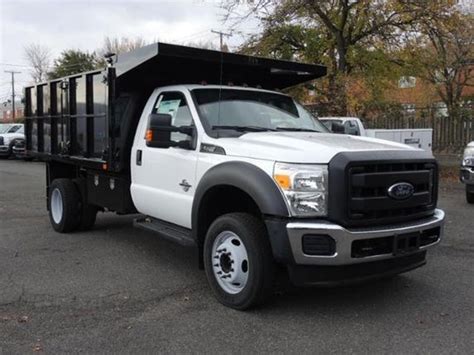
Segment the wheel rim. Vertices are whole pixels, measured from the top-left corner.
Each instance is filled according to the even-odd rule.
[[[220,287],[226,292],[230,294],[238,294],[246,285],[248,280],[249,270],[248,254],[244,244],[236,233],[229,231],[224,231],[219,234],[214,241],[211,255],[214,275]]]
[[[58,224],[60,223],[62,218],[63,212],[63,203],[61,193],[59,189],[55,188],[52,193],[51,196],[51,211],[52,217],[55,223]]]

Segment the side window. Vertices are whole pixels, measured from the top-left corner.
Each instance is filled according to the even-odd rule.
[[[7,132],[10,133],[14,133],[18,131],[21,127],[22,126],[16,125],[12,127],[11,127],[9,131]]]
[[[183,93],[179,92],[167,92],[160,95],[157,100],[153,109],[153,113],[157,113],[170,114],[172,117],[172,125],[177,127],[184,126],[189,126],[193,125],[193,121],[192,116],[185,97]],[[190,136],[176,132],[171,133],[171,139],[174,141],[190,140]]]
[[[359,127],[358,127],[357,123],[353,120],[347,120],[349,121],[345,121],[344,126],[345,130],[345,134],[354,135],[360,135]]]
[[[351,120],[351,126],[354,132],[354,135],[358,136],[360,135],[360,131],[358,123],[354,120]]]

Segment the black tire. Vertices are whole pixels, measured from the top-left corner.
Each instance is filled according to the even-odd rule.
[[[466,199],[469,204],[474,204],[474,192],[470,191],[468,186],[466,186]]]
[[[275,267],[270,245],[266,229],[262,221],[251,215],[246,213],[230,213],[217,218],[211,225],[207,233],[204,245],[204,265],[208,281],[218,301],[227,306],[239,310],[243,310],[264,303],[271,294],[273,286],[275,271]],[[236,234],[240,238],[244,245],[248,256],[248,278],[245,286],[237,293],[232,294],[225,291],[219,284],[214,273],[213,266],[214,256],[212,252],[213,245],[218,235],[225,231],[230,231]]]
[[[49,194],[48,205],[50,221],[54,230],[60,233],[66,233],[74,231],[78,228],[80,221],[80,194],[72,180],[68,179],[55,179],[51,184],[49,188]],[[61,217],[56,216],[56,220],[53,214],[52,204],[54,204],[52,195],[56,193],[55,191],[59,191],[59,197],[62,202],[62,209],[57,214]]]
[[[78,229],[84,231],[92,229],[95,223],[98,210],[98,208],[97,207],[92,205],[87,204],[83,206],[81,215],[80,219],[80,223]]]

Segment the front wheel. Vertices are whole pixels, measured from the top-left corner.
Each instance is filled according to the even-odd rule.
[[[217,299],[223,304],[234,309],[243,310],[264,302],[271,294],[274,276],[274,263],[265,226],[260,220],[250,214],[242,213],[230,213],[220,217],[213,222],[207,233],[204,245],[204,264],[207,277]]]
[[[469,204],[474,204],[474,191],[471,190],[473,189],[466,185],[466,199]]]

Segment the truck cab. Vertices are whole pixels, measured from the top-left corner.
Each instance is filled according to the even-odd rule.
[[[364,126],[362,122],[359,118],[355,117],[320,117],[319,119],[329,130],[333,131],[334,124],[342,126],[343,130],[341,129],[341,133],[358,136],[366,136],[366,131]]]
[[[445,214],[437,208],[438,166],[431,153],[401,144],[364,137],[333,134],[292,97],[277,90],[324,75],[323,67],[158,44],[120,59],[105,72],[93,72],[26,89],[27,153],[46,162],[47,202],[52,228],[61,233],[92,229],[98,211],[113,211],[120,214],[139,213],[134,226],[196,250],[199,262],[217,299],[225,305],[237,309],[245,309],[263,302],[271,295],[277,270],[283,270],[296,286],[329,286],[392,276],[425,265],[427,251],[441,241]],[[53,134],[50,140],[41,135],[45,121]],[[110,99],[103,105],[93,104],[105,91]],[[44,103],[43,92],[53,93],[51,101]],[[215,75],[216,68],[227,68],[226,72]],[[62,120],[57,120],[58,111],[64,112]],[[205,75],[208,80],[202,81],[196,75]],[[48,110],[54,114],[54,119],[45,114]]]

